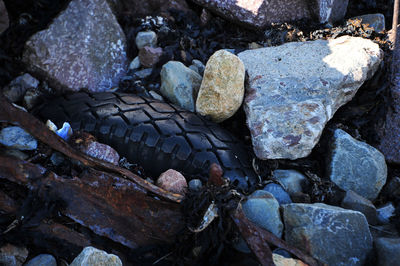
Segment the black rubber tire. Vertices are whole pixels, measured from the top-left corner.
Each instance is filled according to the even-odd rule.
[[[120,155],[125,157],[132,163],[137,163],[143,167],[147,173],[157,176],[164,171],[171,168],[179,171],[188,178],[200,177],[203,181],[207,180],[209,167],[214,162],[220,164],[224,171],[224,175],[233,181],[238,180],[239,188],[246,189],[248,185],[256,183],[256,176],[252,168],[248,151],[244,145],[236,138],[217,124],[209,121],[193,113],[164,102],[128,94],[107,92],[101,93],[94,93],[78,92],[54,99],[42,105],[33,112],[42,120],[51,119],[59,128],[65,120],[70,123],[73,130],[82,130],[90,133],[97,137],[100,141],[109,145],[116,149]]]

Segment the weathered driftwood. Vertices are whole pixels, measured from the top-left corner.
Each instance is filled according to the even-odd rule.
[[[0,179],[6,179],[10,182],[23,186],[31,190],[39,190],[44,189],[64,202],[65,206],[61,210],[62,214],[83,226],[89,228],[98,235],[106,237],[127,247],[134,248],[157,244],[171,243],[175,240],[175,236],[186,227],[179,203],[184,196],[171,193],[155,186],[139,177],[128,170],[91,157],[76,151],[33,116],[13,106],[0,93],[0,121],[18,124],[39,140],[70,158],[77,160],[89,168],[78,177],[63,178],[40,166],[8,156],[0,156]],[[287,250],[310,265],[319,265],[314,259],[297,249],[286,245],[284,241],[259,228],[247,220],[240,208],[230,216],[262,265],[273,265],[272,254],[269,244],[283,248]],[[42,223],[35,229],[42,237],[54,238],[62,240],[67,244],[82,246],[90,244],[89,239],[60,224],[49,225]],[[0,211],[13,213],[18,206],[6,195],[0,191],[0,199],[4,199],[0,205]],[[157,200],[154,195],[162,198]]]
[[[103,172],[91,169],[83,173],[80,177],[66,178],[60,177],[52,172],[46,172],[44,168],[12,157],[0,156],[0,178],[33,189],[46,188],[51,194],[56,196],[66,204],[61,213],[78,223],[90,229],[97,234],[113,240],[131,248],[162,243],[171,243],[178,232],[183,229],[184,223],[178,204],[165,201],[157,200],[147,195],[146,191],[131,181]]]

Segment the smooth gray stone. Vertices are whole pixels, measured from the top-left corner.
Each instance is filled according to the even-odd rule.
[[[330,153],[328,157],[327,169],[327,173],[331,181],[333,182],[342,189],[346,191],[352,190],[361,196],[372,201],[376,198],[384,185],[385,185],[387,177],[387,168],[384,155],[379,151],[366,143],[356,140],[344,131],[340,129],[336,129],[334,133],[333,138],[330,144]]]
[[[347,191],[345,196],[341,204],[342,207],[346,209],[350,209],[355,211],[359,211],[365,215],[369,223],[374,225],[377,224],[377,214],[376,209],[372,202],[359,195],[353,191],[349,190],[351,191]]]
[[[27,262],[24,266],[57,266],[57,262],[55,258],[52,255],[48,254],[40,254]]]
[[[377,265],[382,266],[390,266],[399,265],[400,259],[400,238],[377,238],[374,242],[378,259],[377,261]]]
[[[266,191],[261,190],[257,190],[250,195],[247,200],[242,205],[243,211],[247,218],[258,226],[264,229],[269,231],[278,237],[282,238],[283,226],[280,215],[279,208],[279,204],[272,194]]]
[[[279,203],[280,205],[285,204],[292,203],[292,201],[289,195],[280,185],[272,183],[268,184],[263,188],[263,190],[271,193]]]
[[[138,32],[138,33],[135,40],[137,48],[139,50],[146,46],[153,47],[155,47],[157,44],[157,35],[155,32],[151,31],[141,31],[143,32]]]
[[[193,179],[189,181],[188,185],[190,190],[197,191],[199,191],[202,187],[203,186],[201,180],[199,179]]]
[[[162,95],[174,103],[187,110],[194,112],[195,110],[195,100],[197,96],[201,84],[202,78],[199,74],[194,71],[190,69],[180,62],[176,61],[170,61],[163,65],[160,75],[161,75],[161,86],[160,91]]]
[[[329,265],[340,265],[344,266],[355,265],[363,265],[366,261],[368,253],[372,251],[372,238],[367,221],[364,215],[358,211],[348,210],[320,203],[310,204],[294,203],[281,206],[283,209],[283,218],[285,225],[285,239],[288,244],[299,248],[320,261]]]
[[[295,170],[283,170],[279,169],[273,171],[273,179],[278,181],[282,184],[284,188],[289,194],[290,195],[295,193],[304,192],[307,187],[309,182],[305,176],[299,172]]]

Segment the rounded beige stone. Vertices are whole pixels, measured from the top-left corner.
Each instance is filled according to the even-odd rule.
[[[203,116],[209,116],[214,122],[221,122],[234,115],[241,105],[244,97],[244,88],[245,70],[243,62],[236,55],[224,50],[219,50],[211,56],[206,65],[202,82],[196,102],[196,111]]]

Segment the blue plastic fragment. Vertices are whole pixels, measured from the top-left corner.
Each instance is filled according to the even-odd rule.
[[[73,133],[72,129],[69,123],[68,122],[64,122],[62,128],[57,130],[56,133],[58,135],[65,140],[68,140],[69,138]]]

